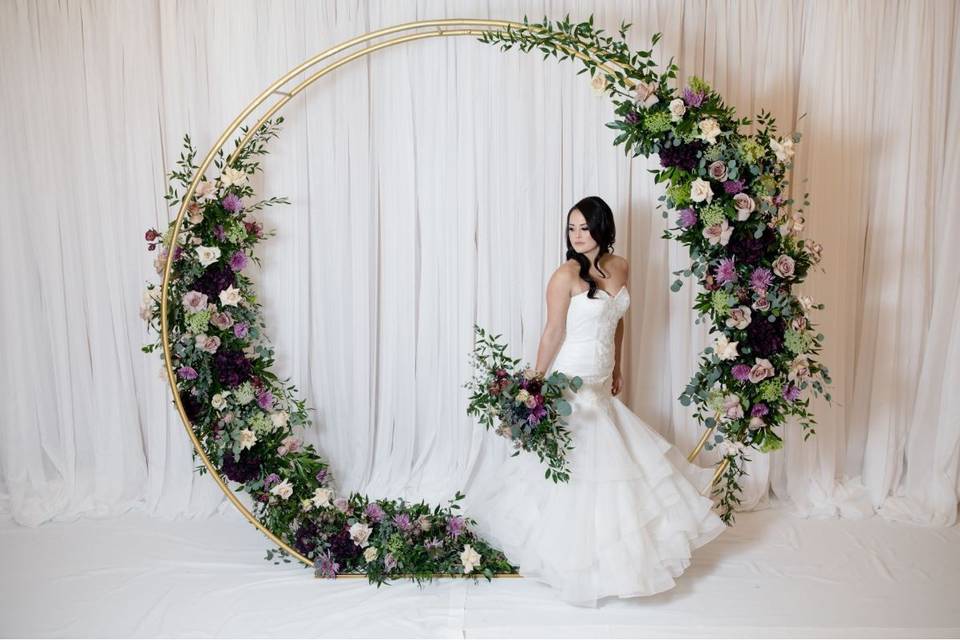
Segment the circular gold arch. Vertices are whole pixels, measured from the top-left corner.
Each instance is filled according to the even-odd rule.
[[[436,37],[457,36],[481,36],[484,31],[514,29],[532,29],[536,27],[522,23],[500,20],[468,19],[441,19],[405,23],[367,33],[330,48],[305,61],[268,86],[229,124],[205,156],[182,199],[173,228],[172,238],[176,242],[185,213],[199,182],[221,148],[252,114],[273,96],[279,97],[247,131],[227,161],[229,166],[260,127],[290,101],[319,79],[343,65],[379,50],[404,43]],[[181,401],[173,368],[169,337],[167,305],[169,279],[175,252],[171,250],[168,254],[163,272],[160,303],[161,335],[165,369],[177,410],[198,455],[224,494],[248,521],[288,554],[308,566],[312,566],[313,562],[295,550],[258,521],[221,478],[219,472],[211,463],[193,429]],[[408,31],[415,32],[368,45],[324,66],[287,90],[283,89],[295,78],[326,59],[373,40]],[[694,460],[713,431],[712,427],[706,430],[688,457],[689,462]],[[726,469],[730,461],[725,458],[717,468],[709,486],[703,489],[701,493],[709,490]],[[597,63],[597,67],[609,73],[613,73],[612,63]],[[586,60],[583,53],[560,46],[570,55]],[[524,577],[519,574],[495,574],[495,577]],[[340,574],[340,577],[363,577],[365,574]],[[464,577],[459,574],[449,574],[453,577]],[[476,27],[491,27],[485,30]]]

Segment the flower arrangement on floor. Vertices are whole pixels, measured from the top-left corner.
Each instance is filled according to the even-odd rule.
[[[676,240],[690,249],[691,265],[673,275],[697,278],[701,289],[696,297],[697,322],[710,321],[714,339],[701,355],[698,368],[679,398],[683,406],[695,405],[697,422],[716,431],[714,440],[729,463],[719,488],[721,518],[731,523],[746,452],[750,447],[766,452],[780,448],[783,441],[773,430],[794,415],[804,428],[804,441],[816,432],[808,398],[800,399],[806,389],[831,401],[823,385],[831,383],[828,368],[817,359],[825,336],[818,332],[808,313],[825,306],[794,292],[821,258],[821,244],[798,237],[804,226],[803,208],[792,209],[787,177],[800,133],[778,136],[774,118],[761,110],[752,135],[738,129],[753,123],[749,118],[737,119],[734,108],[725,105],[721,96],[700,78],[691,77],[687,86],[670,86],[678,68],[671,61],[662,75],[655,72],[650,50],[632,52],[625,40],[629,24],[620,23],[619,38],[606,36],[590,20],[572,25],[568,19],[530,24],[524,16],[524,27],[484,32],[479,41],[529,51],[535,48],[560,60],[578,58],[584,66],[578,73],[591,72],[593,90],[612,99],[617,119],[606,125],[618,132],[613,145],[624,144],[624,154],[658,154],[661,168],[653,171],[656,183],[667,183],[659,202],[676,214],[676,226],[665,231],[662,238]],[[670,290],[679,291],[683,281],[677,278]],[[656,45],[661,34],[654,34],[651,44]]]
[[[164,232],[150,228],[145,235],[149,251],[158,251],[153,265],[161,276],[173,251],[168,292],[168,328],[178,394],[191,428],[212,464],[225,479],[234,482],[255,502],[252,512],[259,522],[314,564],[316,575],[331,578],[344,573],[362,573],[379,586],[390,578],[405,575],[420,583],[437,575],[484,576],[489,580],[494,573],[516,573],[503,554],[470,531],[475,521],[457,513],[463,495],[458,492],[446,507],[395,500],[371,500],[363,494],[338,494],[328,465],[300,434],[309,424],[308,412],[295,387],[271,372],[275,354],[266,339],[261,311],[251,280],[245,273],[251,262],[260,263],[253,249],[269,235],[253,214],[268,206],[289,203],[284,197],[255,201],[250,179],[260,168],[257,157],[266,153],[265,143],[276,136],[283,117],[265,122],[228,167],[221,150],[215,163],[220,176],[200,181],[175,239],[173,220]],[[143,347],[144,352],[162,351],[160,285],[148,283],[140,315],[157,334],[157,340]],[[184,150],[169,180],[187,188],[196,174],[195,155],[189,136],[184,136]],[[267,560],[290,562],[289,553],[282,548],[268,550]],[[172,207],[184,203],[172,183],[165,197]]]
[[[498,341],[499,335],[491,335],[479,326],[474,324],[475,342],[470,358],[474,372],[472,379],[464,386],[472,392],[466,414],[477,417],[487,429],[492,429],[495,417],[499,423],[496,433],[513,441],[516,451],[511,455],[518,456],[522,450],[535,453],[541,462],[546,462],[545,478],[558,482],[566,482],[570,477],[565,454],[574,447],[563,417],[571,414],[571,407],[563,395],[566,390],[577,391],[583,383],[579,377],[570,377],[561,372],[554,372],[548,377],[528,367],[516,369],[519,359],[511,359],[505,355],[506,346]]]

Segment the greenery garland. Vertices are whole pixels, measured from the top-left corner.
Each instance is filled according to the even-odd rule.
[[[804,441],[816,432],[808,398],[799,399],[805,389],[831,400],[823,385],[831,383],[828,368],[817,360],[824,338],[809,318],[808,311],[825,308],[805,296],[796,297],[792,291],[821,259],[822,245],[797,237],[804,226],[803,207],[791,211],[787,177],[800,133],[777,138],[774,118],[761,110],[754,134],[739,131],[753,122],[749,118],[737,119],[735,113],[705,81],[693,76],[685,87],[670,88],[677,70],[671,59],[662,75],[656,73],[651,50],[631,52],[625,36],[631,24],[620,23],[619,38],[603,35],[603,29],[594,29],[593,18],[571,25],[569,15],[554,24],[546,18],[532,25],[524,15],[523,26],[483,32],[479,41],[528,52],[535,48],[560,60],[577,58],[591,74],[593,89],[612,98],[617,119],[605,125],[618,132],[613,145],[623,144],[625,154],[659,155],[661,169],[651,170],[656,183],[666,183],[665,193],[659,197],[665,219],[673,209],[677,226],[664,231],[663,238],[676,240],[688,248],[692,264],[673,275],[699,278],[695,306],[697,322],[708,321],[715,340],[700,356],[698,369],[678,398],[684,406],[695,405],[695,418],[705,428],[715,428],[714,443],[706,443],[708,451],[717,445],[729,463],[722,483],[715,487],[722,519],[731,524],[747,450],[773,451],[782,447],[782,440],[773,430],[795,415],[804,429]],[[678,277],[669,288],[678,292],[684,282]],[[652,37],[654,47],[661,37],[659,33]]]

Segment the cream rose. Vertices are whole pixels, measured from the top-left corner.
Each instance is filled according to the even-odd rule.
[[[715,144],[717,136],[721,134],[721,130],[716,120],[712,118],[705,118],[698,123],[698,127],[700,131],[699,138],[711,144]]]
[[[249,449],[256,443],[257,439],[255,434],[253,430],[248,429],[244,429],[240,431],[240,440],[239,440],[241,449]]]
[[[777,158],[781,162],[786,162],[794,155],[793,144],[794,144],[792,139],[782,139],[779,141],[771,138],[770,143],[770,147],[774,152]]]
[[[729,341],[725,334],[720,334],[715,340],[713,347],[718,359],[723,360],[730,360],[736,358],[738,355],[737,349],[738,341]]]
[[[211,400],[211,406],[218,411],[224,409],[227,405],[227,398],[231,392],[225,391],[214,394]]]
[[[640,81],[637,84],[635,88],[635,93],[636,99],[641,106],[648,108],[659,101],[656,91],[658,87],[657,83]]]
[[[460,555],[461,562],[463,566],[465,574],[473,571],[480,562],[482,556],[473,549],[471,545],[467,544],[464,548]]]
[[[205,202],[214,199],[216,196],[216,187],[214,183],[210,181],[201,181],[197,186],[194,192],[194,197],[197,202]]]
[[[740,397],[735,394],[729,394],[723,397],[723,405],[724,417],[729,420],[736,420],[743,417],[744,413]]]
[[[223,187],[238,186],[242,187],[246,184],[248,177],[246,173],[230,167],[226,167],[222,172],[220,178],[220,182]]]
[[[691,188],[690,197],[693,202],[711,202],[713,197],[713,192],[710,183],[698,177],[691,184]]]
[[[810,377],[809,362],[806,357],[801,355],[792,360],[789,366],[788,373],[788,381],[802,381]]]
[[[309,498],[301,499],[301,510],[305,512],[309,512],[312,508],[312,503]]]
[[[607,86],[607,81],[602,72],[597,72],[592,78],[591,85],[595,93],[599,94],[603,94]]]
[[[285,479],[283,481],[272,486],[270,490],[270,493],[278,496],[284,500],[288,499],[293,493],[293,487],[289,480]]]
[[[357,522],[349,528],[350,536],[354,543],[361,547],[367,547],[369,544],[368,538],[372,532],[372,528],[365,523]]]
[[[330,506],[333,493],[331,489],[324,487],[316,488],[313,495],[310,499],[316,508]]]
[[[705,228],[702,232],[703,237],[707,239],[710,245],[715,245],[719,243],[722,247],[727,245],[734,229],[729,225],[725,219],[719,223]]]
[[[742,329],[746,328],[751,323],[751,311],[749,307],[742,305],[730,309],[725,323],[727,327]]]
[[[774,375],[775,371],[771,363],[766,358],[757,358],[749,374],[749,380],[753,383],[757,383],[765,379]]]
[[[289,413],[285,411],[278,412],[274,412],[270,414],[270,418],[273,425],[274,429],[282,428],[286,426],[288,422],[289,417]]]
[[[219,260],[222,251],[217,247],[209,247],[201,245],[197,247],[196,252],[201,265],[205,267]]]
[[[231,284],[228,288],[220,292],[219,297],[221,304],[235,306],[241,301],[240,291]]]
[[[676,98],[669,103],[669,110],[671,114],[671,120],[676,122],[682,119],[686,112],[686,107],[684,101],[680,98]]]
[[[531,397],[529,393],[526,389],[521,389],[515,398],[518,403],[525,403]]]
[[[374,561],[378,556],[378,549],[372,546],[368,546],[365,550],[363,554],[365,561],[369,563]]]

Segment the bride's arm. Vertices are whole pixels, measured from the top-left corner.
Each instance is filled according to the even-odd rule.
[[[546,297],[547,305],[547,321],[540,339],[538,350],[537,361],[535,369],[544,374],[559,350],[565,336],[567,311],[570,303],[571,280],[569,272],[564,269],[558,269],[551,277],[547,287]]]
[[[615,357],[614,372],[621,372],[621,347],[624,330],[624,322],[622,316],[617,325],[615,335]]]

